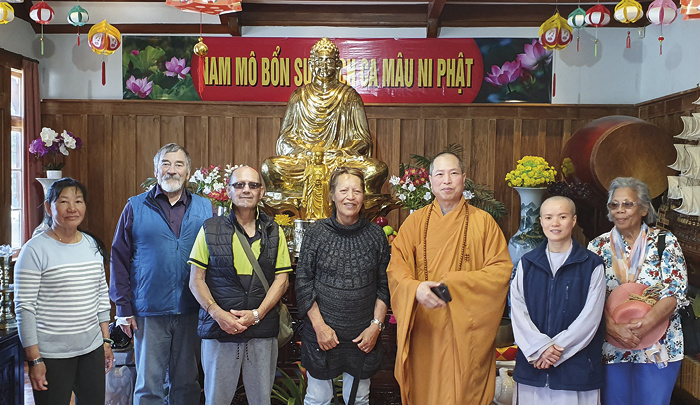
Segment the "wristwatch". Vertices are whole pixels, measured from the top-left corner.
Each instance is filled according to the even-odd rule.
[[[380,327],[380,331],[383,331],[385,329],[385,325],[380,321],[377,319],[375,318],[371,320],[371,323],[375,324]]]
[[[33,360],[27,360],[28,366],[28,367],[32,367],[44,362],[44,359],[41,357],[39,357]]]
[[[259,314],[257,309],[253,309],[252,312],[255,319],[254,324],[255,325],[259,324],[260,322]]]

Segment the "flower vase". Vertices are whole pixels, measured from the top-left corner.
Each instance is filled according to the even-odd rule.
[[[519,229],[511,238],[508,243],[508,248],[514,267],[516,266],[524,254],[536,248],[545,238],[538,219],[539,215],[539,210],[542,203],[543,197],[547,189],[545,188],[514,187],[519,194],[521,203],[520,222]]]
[[[227,216],[230,214],[230,210],[228,207],[222,206],[217,206],[216,209],[216,215],[219,216]]]
[[[60,179],[63,177],[62,170],[46,170],[46,178],[49,179]]]
[[[41,201],[45,201],[50,187],[53,183],[62,177],[50,178],[46,178],[36,178],[37,182],[38,180],[42,186],[44,199]],[[49,221],[49,217],[44,208],[44,214],[42,222],[35,228],[32,234],[32,237],[36,236],[50,228]],[[59,176],[62,171],[54,171],[59,172]],[[49,172],[47,171],[47,177]]]

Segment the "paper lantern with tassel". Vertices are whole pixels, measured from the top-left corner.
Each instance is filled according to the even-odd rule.
[[[563,49],[572,41],[572,29],[564,18],[560,16],[558,12],[557,12],[542,24],[539,29],[539,35],[541,44],[548,50],[557,49]]]
[[[203,42],[203,38],[200,36],[198,39],[198,43],[194,46],[193,50],[193,54],[198,57],[198,72],[197,76],[198,81],[198,85],[200,93],[203,93],[205,88],[204,81],[204,58],[208,53],[208,46]]]
[[[9,3],[3,2],[1,3],[0,4],[0,25],[2,24],[6,24],[10,22],[14,19],[14,9]]]
[[[676,19],[678,12],[677,6],[675,4],[672,0],[654,0],[649,6],[647,12],[647,18],[652,24],[660,26],[660,34],[659,38],[660,50],[660,56],[662,53],[662,44],[664,39],[663,34],[663,26],[671,24]]]
[[[571,12],[567,18],[567,22],[572,28],[577,30],[577,52],[579,51],[580,37],[579,30],[586,26],[585,17],[586,13],[585,10],[579,7]]]
[[[50,23],[54,16],[54,11],[45,1],[40,1],[40,2],[31,7],[30,10],[29,17],[34,21],[41,25],[41,54],[44,55],[44,40],[43,25]]]
[[[681,7],[680,8],[680,14],[682,14],[684,20],[696,19],[700,19],[700,0],[680,0]]]
[[[624,24],[630,24],[639,20],[644,14],[641,4],[634,0],[622,0],[615,7],[613,16],[618,21]],[[626,48],[631,48],[631,44],[630,31],[627,31]]]
[[[70,9],[67,17],[67,21],[74,26],[78,27],[77,38],[77,46],[80,46],[80,27],[84,25],[88,22],[89,18],[88,12],[84,8],[79,5],[76,5]]]
[[[89,45],[93,52],[104,56],[112,54],[120,47],[121,41],[121,35],[119,31],[105,20],[94,25],[89,31],[88,35]],[[104,58],[102,64],[102,84],[106,85],[106,68]]]

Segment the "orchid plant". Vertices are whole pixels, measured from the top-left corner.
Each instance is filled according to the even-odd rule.
[[[240,166],[232,166],[228,163],[224,168],[215,165],[211,165],[207,168],[202,167],[196,170],[189,180],[194,193],[200,195],[209,199],[215,206],[220,207],[231,208],[231,201],[227,193],[226,189],[231,173]]]
[[[46,170],[61,170],[65,165],[65,156],[69,155],[70,150],[78,150],[82,147],[83,143],[80,138],[75,136],[70,132],[65,130],[60,134],[48,127],[43,127],[40,133],[40,136],[31,142],[29,146],[29,152],[34,154],[38,158],[48,156],[48,161],[42,166]],[[60,155],[61,161],[58,160]]]

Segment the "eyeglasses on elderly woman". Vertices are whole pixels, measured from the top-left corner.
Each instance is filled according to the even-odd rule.
[[[611,210],[616,210],[621,207],[624,209],[630,209],[637,205],[641,205],[641,202],[629,201],[618,202],[614,201],[616,202],[611,202],[607,204],[608,208]]]

